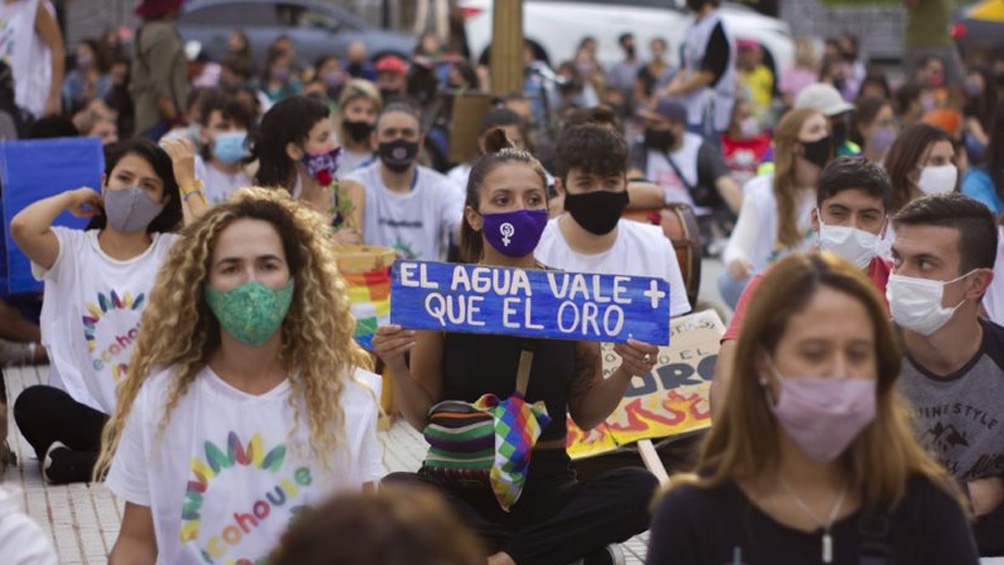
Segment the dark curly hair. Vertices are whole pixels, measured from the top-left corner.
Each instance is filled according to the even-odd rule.
[[[627,172],[628,146],[624,138],[610,128],[591,123],[573,126],[564,130],[555,149],[556,159],[555,173],[563,182],[567,182],[567,177],[570,170],[577,169],[587,174],[595,174],[603,176],[622,175]]]

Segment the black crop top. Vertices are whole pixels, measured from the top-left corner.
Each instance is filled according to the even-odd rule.
[[[569,391],[574,375],[576,342],[489,335],[446,333],[444,337],[443,362],[443,399],[473,402],[486,393],[491,393],[502,399],[511,396],[515,390],[519,358],[525,343],[535,351],[525,400],[531,403],[540,400],[545,402],[551,421],[544,429],[538,442],[565,438],[567,434],[566,420]]]

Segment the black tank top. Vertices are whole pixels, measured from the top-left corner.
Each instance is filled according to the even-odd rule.
[[[473,402],[486,393],[491,393],[504,400],[515,392],[518,363],[522,349],[528,346],[535,352],[525,400],[531,403],[542,399],[552,420],[544,429],[538,441],[564,439],[567,434],[566,424],[569,389],[574,375],[575,350],[577,342],[489,335],[446,333],[444,337],[443,364],[443,398]]]

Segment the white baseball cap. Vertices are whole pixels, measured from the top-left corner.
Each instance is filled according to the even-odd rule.
[[[816,110],[829,117],[835,116],[855,109],[855,105],[845,101],[839,92],[833,86],[823,83],[814,83],[805,87],[798,95],[794,103],[794,108],[808,108]]]

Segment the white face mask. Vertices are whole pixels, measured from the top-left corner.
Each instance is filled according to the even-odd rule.
[[[926,195],[945,193],[951,192],[955,190],[958,174],[958,170],[955,165],[950,164],[941,166],[928,166],[923,168],[917,184],[918,188]]]
[[[876,255],[881,239],[879,235],[851,227],[826,225],[820,218],[819,240],[821,250],[831,252],[852,263],[860,269],[865,269]]]
[[[959,307],[965,303],[965,298],[953,307],[945,307],[941,306],[945,286],[964,279],[975,271],[971,271],[955,279],[948,281],[931,280],[891,274],[888,279],[886,295],[893,319],[899,326],[925,336],[930,336],[947,323]]]

